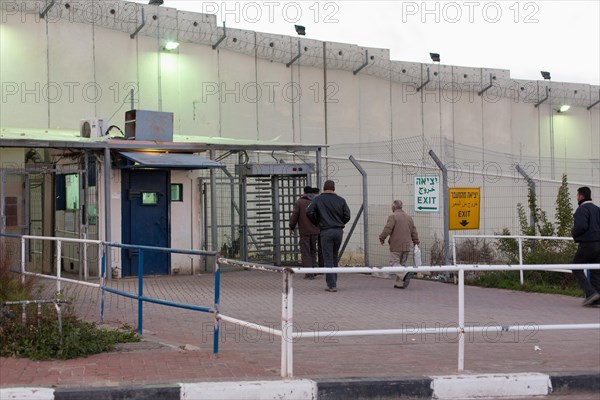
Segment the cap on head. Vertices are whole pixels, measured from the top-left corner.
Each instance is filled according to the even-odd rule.
[[[312,193],[315,194],[319,194],[320,192],[319,188],[317,187],[313,187],[312,189]]]
[[[577,191],[577,193],[582,195],[583,196],[585,200],[591,200],[591,189],[588,187],[583,186],[585,187],[580,187]]]
[[[328,190],[335,191],[335,185],[334,181],[330,180],[326,180],[328,181],[325,181],[323,186],[323,190]]]
[[[305,186],[303,190],[303,191],[304,194],[308,194],[312,193],[313,188],[310,186]]]

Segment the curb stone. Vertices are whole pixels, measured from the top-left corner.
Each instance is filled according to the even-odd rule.
[[[421,377],[410,377],[395,379],[356,378],[324,380],[311,380],[307,379],[262,381],[210,382],[171,384],[131,387],[55,388],[0,388],[0,400],[73,400],[77,399],[98,400],[152,400],[159,399],[170,400],[225,399],[230,400],[265,399],[316,400],[384,399],[395,399],[404,397],[446,399],[493,397],[544,396],[559,394],[600,391],[600,373],[583,373],[559,373],[552,375],[537,373],[505,374],[482,374]]]

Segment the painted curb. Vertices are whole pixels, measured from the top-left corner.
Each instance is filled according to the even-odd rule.
[[[424,377],[417,377],[413,378],[404,378],[395,380],[385,379],[341,379],[317,382],[319,400],[339,400],[375,398],[380,399],[395,399],[399,397],[416,397],[431,398],[433,393],[431,386],[432,379]]]
[[[600,373],[593,374],[585,373],[578,374],[576,373],[565,373],[563,374],[558,374],[551,376],[551,380],[553,389],[553,393],[558,393],[579,392],[583,391],[600,392]]]
[[[308,399],[313,400],[317,400],[317,383],[311,380],[287,380],[285,381],[262,381],[240,382],[213,382],[186,384],[181,384],[181,400],[188,400],[206,399],[217,400],[228,400],[232,399],[241,400],[262,400],[277,399],[304,400]]]
[[[153,400],[157,399],[172,400],[220,399],[235,400],[261,400],[276,399],[309,400],[396,399],[404,397],[416,398],[445,399],[493,397],[544,396],[559,394],[600,391],[600,373],[559,373],[551,375],[537,373],[460,375],[421,377],[411,377],[395,379],[358,378],[323,380],[309,380],[305,379],[291,380],[183,383],[134,387],[50,388],[0,388],[0,400],[73,400],[77,399],[98,400]]]
[[[181,390],[179,385],[174,385],[154,386],[151,385],[142,387],[106,387],[90,388],[68,389],[56,389],[54,400],[79,400],[83,399],[90,400],[144,400],[148,399],[175,400],[180,400],[181,396]]]
[[[11,399],[12,400],[51,400],[55,399],[54,394],[55,390],[48,388],[0,388],[0,399],[5,400]]]
[[[492,374],[474,375],[442,376],[432,377],[433,399],[493,398],[511,397],[524,396],[546,396],[552,392],[552,386],[550,376],[545,374],[531,373],[526,373],[522,374]]]

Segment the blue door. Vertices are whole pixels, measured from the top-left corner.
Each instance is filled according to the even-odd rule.
[[[170,185],[170,171],[158,170],[122,170],[122,231],[123,243],[159,247],[170,247],[170,227],[168,189]],[[144,275],[167,275],[170,270],[170,253],[144,251],[143,258]],[[122,249],[122,276],[138,276],[139,250]]]

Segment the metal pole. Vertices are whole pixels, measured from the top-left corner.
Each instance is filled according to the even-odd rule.
[[[363,236],[364,256],[364,260],[365,266],[369,266],[369,254],[368,250],[369,240],[368,210],[368,183],[367,174],[358,161],[352,155],[348,158],[358,170],[362,176],[363,205],[363,227],[364,231]]]
[[[211,251],[218,251],[218,238],[217,203],[216,205],[217,200],[216,173],[214,168],[210,170],[211,188]],[[210,157],[213,161],[215,158],[215,151],[211,149],[210,153]]]
[[[215,283],[214,306],[214,318],[215,316],[213,331],[213,357],[216,358],[218,357],[219,345],[219,338],[220,326],[219,313],[220,291],[220,264],[217,262],[215,265]]]
[[[459,335],[459,344],[458,367],[458,371],[461,372],[464,370],[464,363],[465,341],[464,333],[465,323],[464,296],[464,270],[460,269],[458,272],[459,281],[458,288],[459,292],[458,295],[459,327],[460,330]]]
[[[139,249],[138,266],[138,333],[141,337],[143,333],[143,299],[142,301],[143,293],[143,253],[143,249]]]
[[[281,335],[286,338],[287,352],[287,377],[292,379],[293,375],[293,341],[294,339],[293,334],[294,334],[293,330],[294,326],[293,319],[293,274],[288,272],[284,273],[288,276],[288,295],[287,318],[287,335]]]
[[[522,242],[522,237],[519,237],[518,239],[518,243],[519,249],[518,247],[519,253],[519,265],[521,266],[523,265],[523,261]],[[523,285],[524,283],[524,272],[522,268],[520,271],[520,284]]]
[[[289,276],[290,274],[286,272],[283,275],[282,305],[281,330],[282,330],[281,341],[281,377],[284,378],[288,376],[288,353],[287,355],[288,349],[286,342],[287,337],[287,319],[288,315],[287,310],[288,306]]]
[[[25,238],[21,238],[21,242],[20,240],[21,245],[20,249],[21,257],[21,283],[25,285],[25,274],[26,270],[25,249],[26,247]]]
[[[101,260],[101,274],[100,278],[101,288],[101,322],[104,322],[105,294],[105,277],[106,271],[105,267],[106,255],[106,248],[109,246],[101,245],[102,246],[98,248],[103,250]]]
[[[104,193],[105,225],[105,241],[111,243],[111,183],[110,177],[111,165],[111,157],[110,150],[107,145],[104,150]],[[108,246],[106,250],[108,253],[106,259],[106,266],[105,264],[106,271],[112,271],[111,264],[111,250]],[[98,211],[102,208],[98,207]]]
[[[535,194],[536,190],[536,186],[535,182],[526,172],[521,166],[517,164],[516,167],[517,172],[522,175],[529,185],[529,188],[532,194]],[[530,227],[536,226],[535,225],[535,210],[530,210]]]
[[[316,152],[316,184],[315,184],[317,188],[321,188],[322,182],[322,149],[318,148]]]
[[[57,240],[56,245],[56,263],[57,285],[57,294],[61,294],[61,283],[60,279],[61,277],[61,260],[62,244],[60,240]]]
[[[280,211],[279,180],[277,175],[271,177],[272,196],[273,202],[273,248],[274,264],[280,267],[282,263],[281,248],[281,237],[280,226],[281,222],[280,215]]]
[[[448,265],[449,234],[449,221],[448,198],[447,200],[448,192],[448,171],[446,167],[442,162],[437,156],[433,150],[430,150],[429,153],[430,156],[438,166],[442,172],[443,190],[444,201],[443,205],[444,215],[444,244],[443,261],[444,265]]]

